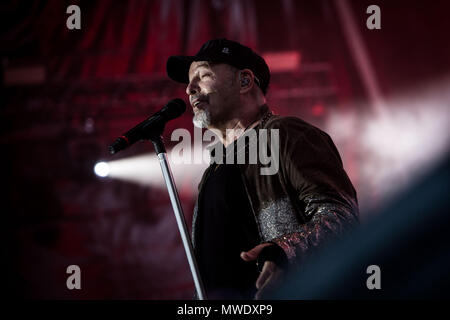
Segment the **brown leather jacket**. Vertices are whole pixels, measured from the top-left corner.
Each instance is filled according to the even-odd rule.
[[[298,266],[311,249],[316,248],[331,237],[338,236],[358,223],[358,209],[356,192],[343,167],[342,161],[332,140],[326,133],[298,118],[273,115],[265,104],[261,109],[261,122],[254,128],[258,133],[260,129],[279,129],[279,168],[276,174],[262,176],[260,170],[263,166],[258,159],[258,164],[239,164],[242,178],[252,209],[258,229],[261,242],[272,242],[278,244],[286,253],[291,266]],[[193,217],[192,239],[194,248],[198,239],[197,220],[199,201],[197,200]],[[204,182],[214,165],[212,163],[206,170],[199,185],[199,199],[200,199]],[[269,133],[267,145],[271,145]]]

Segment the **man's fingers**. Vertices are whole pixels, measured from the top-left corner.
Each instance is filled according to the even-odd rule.
[[[245,252],[241,252],[241,254],[240,255],[243,260],[247,261],[251,261],[256,260],[258,256],[264,247],[269,246],[274,244],[271,243],[264,243],[257,246],[256,246],[250,250]]]
[[[256,282],[256,288],[259,289],[263,286],[268,278],[272,275],[273,271],[273,270],[270,266],[271,262],[270,261],[266,261],[264,264],[263,268]]]
[[[256,284],[256,288],[259,289],[255,295],[256,300],[263,298],[266,294],[275,289],[280,283],[281,275],[283,271],[277,267],[275,263],[270,261],[266,261],[264,265],[260,275],[257,280]]]
[[[240,256],[243,260],[249,262],[247,261],[252,261],[256,259],[258,257],[253,257],[255,256],[248,252],[241,252]]]
[[[276,289],[278,284],[278,280],[276,279],[280,278],[275,274],[277,273],[271,273],[264,283],[257,292],[256,291],[255,298],[256,300],[263,299],[268,293],[272,292]]]

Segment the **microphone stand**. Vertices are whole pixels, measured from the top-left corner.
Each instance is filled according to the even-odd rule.
[[[151,133],[150,133],[148,138],[153,144],[159,160],[165,182],[167,187],[181,237],[192,275],[199,300],[206,300],[205,290],[200,275],[197,263],[194,254],[193,248],[180,202],[173,176],[168,162],[165,147],[161,135],[164,129],[164,124],[158,127]]]

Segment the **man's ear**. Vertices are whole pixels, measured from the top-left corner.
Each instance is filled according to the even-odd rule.
[[[240,93],[244,93],[250,91],[254,84],[254,75],[252,71],[248,69],[245,69],[240,71],[239,76],[240,89]]]

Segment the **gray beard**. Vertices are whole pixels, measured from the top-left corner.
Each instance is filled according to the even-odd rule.
[[[211,116],[209,111],[207,110],[199,110],[194,114],[193,121],[194,126],[198,127],[199,128],[208,128],[208,127],[211,123]]]

